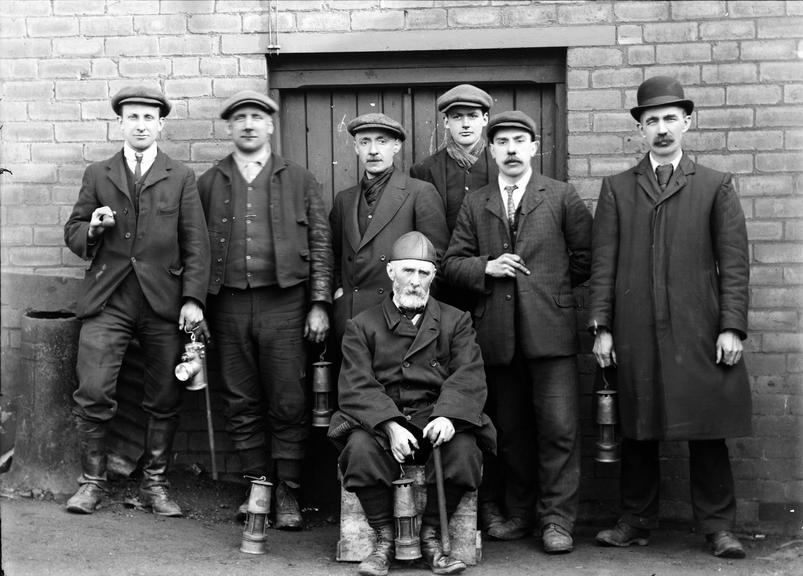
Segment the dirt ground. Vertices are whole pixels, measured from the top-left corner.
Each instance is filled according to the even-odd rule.
[[[136,493],[135,481],[117,481],[109,498],[94,515],[84,516],[68,514],[64,509],[64,499],[45,494],[21,494],[4,490],[0,501],[3,576],[249,576],[260,575],[297,576],[356,575],[356,564],[336,562],[335,547],[338,537],[337,515],[305,510],[307,529],[297,533],[269,530],[268,553],[257,557],[239,552],[242,525],[234,520],[235,510],[244,497],[243,487],[184,474],[174,478],[172,493],[185,511],[185,518],[161,518],[143,510],[125,505]],[[720,560],[707,553],[702,537],[678,526],[654,531],[650,547],[615,549],[597,547],[592,540],[599,526],[582,526],[577,530],[575,552],[562,556],[545,556],[534,537],[514,542],[483,541],[483,562],[466,570],[466,575],[521,576],[549,575],[554,576],[584,575],[607,576],[700,576],[707,575],[770,576],[803,576],[803,541],[775,536],[758,539],[742,534],[749,558],[742,560]],[[425,567],[395,563],[390,575],[407,576],[430,573]]]

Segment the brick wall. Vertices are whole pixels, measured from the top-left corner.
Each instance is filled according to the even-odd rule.
[[[280,0],[278,22],[281,33],[463,29],[498,29],[500,34],[514,27],[606,25],[616,26],[614,45],[567,48],[568,143],[570,180],[593,206],[603,176],[631,167],[646,149],[626,109],[634,104],[636,87],[646,77],[660,73],[678,76],[697,106],[687,149],[700,162],[734,173],[748,222],[752,268],[750,330],[747,359],[754,395],[754,436],[731,441],[743,527],[798,520],[803,503],[803,468],[800,433],[803,418],[801,309],[803,274],[803,177],[800,170],[803,146],[803,40],[803,1],[745,1],[533,2],[525,0]],[[82,263],[63,246],[62,228],[76,196],[85,164],[111,155],[121,144],[108,99],[120,86],[135,82],[158,83],[175,104],[161,143],[169,153],[200,171],[227,151],[224,126],[215,119],[221,99],[242,88],[265,89],[266,61],[259,48],[269,30],[269,1],[96,0],[29,0],[4,2],[0,25],[2,152],[0,165],[14,172],[0,176],[0,266],[14,278],[29,276],[22,284],[4,277],[2,292],[3,383],[14,375],[20,310],[29,305],[32,297],[20,298],[22,288],[41,276],[82,277]],[[677,443],[665,446],[664,516],[689,517],[685,446]],[[584,460],[585,501],[614,500],[616,469],[595,466],[588,455]],[[190,441],[184,459],[194,457]],[[593,443],[586,437],[586,455]]]

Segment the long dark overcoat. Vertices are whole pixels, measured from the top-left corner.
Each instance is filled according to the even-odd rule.
[[[78,199],[64,229],[65,243],[76,255],[89,261],[77,307],[77,316],[82,319],[99,313],[114,291],[133,269],[144,294],[155,313],[168,320],[177,320],[184,299],[193,298],[203,305],[205,301],[209,276],[210,254],[206,223],[193,172],[185,165],[172,159],[159,150],[152,166],[146,175],[139,197],[139,213],[137,217],[127,183],[122,150],[109,159],[91,164],[85,171]],[[114,227],[107,228],[95,244],[88,244],[87,232],[93,210],[108,205],[116,214]]]
[[[474,432],[481,449],[495,453],[496,432],[488,416],[483,413],[487,390],[481,354],[469,314],[429,298],[413,342],[395,335],[401,318],[388,295],[381,304],[372,307],[348,321],[343,342],[343,361],[338,384],[339,411],[333,415],[328,435],[337,443],[344,441],[354,426],[360,427],[376,435],[384,446],[388,443],[378,425],[390,419],[407,421],[407,425],[422,430],[431,419],[445,417],[452,420],[456,430]]]
[[[382,301],[391,291],[391,282],[386,271],[386,265],[390,256],[393,243],[403,234],[415,230],[427,236],[436,248],[438,259],[442,257],[449,240],[443,205],[439,195],[431,184],[409,177],[396,168],[387,184],[364,234],[360,236],[358,218],[359,185],[339,192],[335,198],[330,217],[335,262],[334,271],[334,288],[343,288],[343,295],[333,301],[333,314],[336,334],[339,340],[345,329],[345,322],[362,311]]]
[[[587,280],[590,272],[590,259],[592,216],[572,186],[533,172],[521,201],[515,247],[511,239],[510,229],[497,181],[468,194],[463,203],[443,264],[446,282],[478,294],[472,317],[485,364],[495,366],[510,364],[518,347],[526,359],[534,359],[574,355],[578,348],[577,335],[576,300],[571,288]],[[485,274],[485,266],[489,260],[511,252],[518,254],[531,273],[528,277],[520,273],[514,278],[494,278]]]
[[[750,434],[751,400],[744,360],[731,367],[716,363],[716,339],[722,330],[734,330],[745,338],[747,329],[749,267],[747,237],[743,212],[729,175],[701,166],[684,155],[665,192],[658,191],[648,156],[632,169],[603,180],[594,223],[592,272],[590,296],[590,323],[611,328],[618,361],[618,381],[623,435],[636,439],[713,439]]]

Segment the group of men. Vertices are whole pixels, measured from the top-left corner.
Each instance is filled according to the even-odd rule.
[[[595,218],[571,185],[541,175],[531,167],[539,145],[537,123],[521,110],[489,115],[494,99],[475,85],[457,85],[436,100],[446,129],[444,146],[405,174],[393,163],[407,135],[401,123],[381,113],[363,114],[347,124],[363,171],[358,185],[337,193],[328,219],[317,181],[309,171],[277,155],[270,146],[278,104],[261,93],[243,90],[224,102],[221,112],[235,149],[200,177],[159,150],[156,141],[171,105],[158,90],[140,86],[124,88],[111,100],[125,139],[121,153],[87,167],[77,203],[65,228],[66,245],[90,262],[77,312],[83,321],[79,345],[74,413],[81,446],[83,473],[67,510],[93,513],[106,488],[106,429],[116,410],[115,384],[128,343],[136,336],[147,355],[143,407],[148,415],[140,494],[144,504],[163,516],[183,513],[168,493],[167,471],[182,393],[172,373],[188,331],[203,333],[220,361],[226,427],[247,477],[266,477],[275,484],[275,528],[295,530],[303,526],[297,498],[309,429],[306,342],[334,341],[343,354],[338,380],[338,406],[328,432],[338,449],[344,488],[355,493],[376,536],[373,551],[359,566],[360,575],[386,575],[394,557],[392,486],[402,462],[425,463],[428,487],[420,534],[423,559],[437,575],[460,572],[466,564],[442,553],[432,451],[442,452],[445,505],[449,518],[467,490],[479,490],[479,521],[487,536],[508,541],[537,533],[547,554],[571,552],[580,481],[577,305],[573,288],[590,280],[588,327],[594,336],[594,355],[602,369],[617,366],[622,428],[621,517],[616,526],[597,535],[600,545],[646,545],[658,519],[659,440],[689,440],[692,503],[696,520],[717,556],[744,557],[743,548],[730,531],[735,519],[734,486],[725,438],[750,433],[750,394],[741,353],[746,334],[748,266],[745,220],[729,175],[698,165],[681,147],[694,108],[675,79],[654,76],[640,86],[632,113],[649,151],[635,168],[604,179]]]

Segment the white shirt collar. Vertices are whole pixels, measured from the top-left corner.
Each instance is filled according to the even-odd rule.
[[[268,162],[271,154],[271,149],[266,146],[257,154],[246,156],[236,149],[233,152],[233,159],[241,174],[246,181],[250,182],[258,175]]]
[[[671,162],[673,168],[673,172],[677,170],[680,161],[683,155],[682,151],[681,149],[676,156]],[[667,163],[665,162],[661,163],[656,161],[651,151],[648,156],[654,173],[659,165]]]
[[[513,193],[513,201],[514,209],[518,207],[525,192],[528,184],[532,176],[533,171],[530,169],[518,180],[512,183],[516,188]],[[503,204],[507,209],[507,193],[504,188],[512,184],[503,179],[501,172],[498,177],[498,184]]]
[[[153,142],[148,148],[140,152],[136,150],[126,142],[124,144],[123,152],[126,162],[132,173],[135,172],[136,161],[135,154],[142,153],[143,155],[141,163],[141,174],[145,174],[150,168],[154,162],[157,154],[157,143]]]

